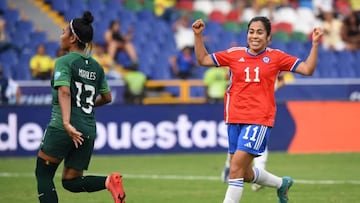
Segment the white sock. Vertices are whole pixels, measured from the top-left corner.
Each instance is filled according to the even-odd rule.
[[[254,158],[254,167],[262,169],[265,169],[267,161],[268,156],[268,152],[267,147],[264,152],[263,152],[261,156]]]
[[[254,178],[253,183],[256,183],[265,186],[271,187],[280,188],[282,184],[282,178],[274,175],[263,169],[258,168],[254,167],[253,169],[254,173]]]
[[[238,178],[240,179],[229,179],[229,184],[226,193],[223,203],[239,203],[241,199],[243,189],[244,179],[242,178]]]
[[[230,154],[227,154],[227,157],[225,163],[225,167],[228,168],[230,167]]]

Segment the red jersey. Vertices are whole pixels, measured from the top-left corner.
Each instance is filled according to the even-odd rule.
[[[228,66],[230,69],[230,84],[224,97],[224,119],[226,123],[258,124],[273,127],[276,111],[275,99],[274,92],[274,87],[275,81],[280,71],[295,71],[298,65],[301,61],[299,58],[289,55],[279,50],[268,48],[256,55],[250,54],[247,47],[234,47],[227,50],[218,52],[211,54],[213,60],[216,66]]]

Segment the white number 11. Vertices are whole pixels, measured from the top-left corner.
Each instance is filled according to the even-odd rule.
[[[247,67],[244,71],[246,74],[245,82],[253,82],[251,81],[256,82],[260,82],[259,75],[259,67],[257,67],[254,69],[255,75],[254,79],[252,81],[250,78],[250,67]]]

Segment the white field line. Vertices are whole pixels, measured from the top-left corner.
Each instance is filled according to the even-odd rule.
[[[169,175],[149,174],[122,174],[124,178],[133,179],[143,179],[164,180],[191,180],[212,181],[217,181],[221,182],[221,178],[217,176],[199,176],[177,175]],[[330,185],[345,184],[349,184],[360,185],[360,180],[310,180],[296,179],[293,181],[297,184],[301,184],[322,185]],[[35,179],[35,174],[29,173],[22,173],[4,172],[0,172],[0,178],[26,177],[34,177]],[[103,174],[91,174],[94,175],[105,175]],[[58,177],[61,174],[57,174]]]

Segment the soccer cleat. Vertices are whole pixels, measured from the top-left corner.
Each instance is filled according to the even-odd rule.
[[[224,167],[223,171],[221,175],[221,179],[222,179],[224,183],[228,182],[230,169],[229,167]]]
[[[263,186],[255,183],[253,185],[252,183],[251,189],[255,192],[263,188]]]
[[[105,184],[106,188],[110,191],[114,199],[114,202],[117,203],[125,203],[125,194],[122,183],[122,176],[118,173],[111,173],[107,178]]]
[[[289,198],[288,197],[288,192],[290,188],[293,184],[294,181],[293,180],[291,177],[283,177],[282,179],[282,183],[281,187],[277,190],[277,195],[279,199],[279,203],[287,203]]]

